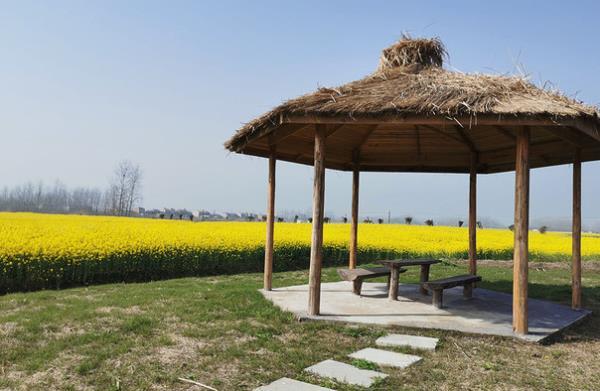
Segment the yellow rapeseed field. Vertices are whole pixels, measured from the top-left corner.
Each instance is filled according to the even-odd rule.
[[[197,222],[93,216],[49,215],[26,213],[0,213],[0,292],[118,281],[139,281],[181,276],[241,272],[262,270],[265,223],[219,222]],[[467,232],[466,228],[362,224],[359,228],[360,260],[365,261],[387,257],[406,257],[429,256],[443,258],[465,258],[467,254]],[[282,270],[307,267],[311,229],[310,224],[277,223],[275,232],[276,254],[275,269]],[[531,260],[566,260],[570,257],[571,241],[569,234],[532,232],[530,238]],[[493,259],[511,259],[513,234],[507,229],[483,229],[478,231],[478,250],[480,258]],[[327,264],[340,264],[346,262],[349,233],[349,224],[327,224],[325,230],[325,256]],[[583,255],[585,259],[600,259],[600,237],[596,235],[583,235]]]

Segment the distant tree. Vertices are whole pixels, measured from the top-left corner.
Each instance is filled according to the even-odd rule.
[[[483,226],[481,221],[477,221],[477,222],[476,224],[479,229],[483,229]]]
[[[323,221],[325,222],[323,223],[330,223],[330,219],[331,221],[330,217],[324,217]]]
[[[384,220],[382,218],[378,218],[378,224],[383,224]]]
[[[369,224],[373,223],[373,222],[368,216],[367,218],[363,220],[363,222]]]
[[[297,223],[299,219],[299,217],[300,216],[296,215],[294,217],[294,223]]]
[[[544,234],[548,231],[548,227],[544,225],[540,226],[542,227],[539,227],[538,231],[542,234]]]
[[[313,219],[311,216],[309,219],[308,217],[308,222],[312,224],[313,220]]]
[[[343,223],[347,223],[348,222],[348,218],[344,216],[342,219]]]
[[[410,225],[412,224],[413,218],[414,217],[408,216],[404,218],[405,222],[405,224]]]
[[[140,166],[133,163],[127,160],[122,160],[117,165],[114,171],[107,194],[109,209],[112,214],[123,216],[129,216],[135,203],[141,201],[141,186],[142,172]]]
[[[425,219],[425,224],[428,226],[434,226],[434,222],[433,219],[427,219],[426,221]]]
[[[464,225],[464,221],[460,220],[458,222],[458,227],[462,227]]]
[[[514,224],[510,224],[512,225],[509,225],[508,229],[511,231],[514,231],[515,227]]]
[[[277,222],[284,222],[284,218],[282,217],[278,217],[277,220]]]

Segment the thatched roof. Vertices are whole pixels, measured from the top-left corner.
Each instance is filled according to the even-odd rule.
[[[324,88],[288,101],[242,127],[224,146],[231,151],[262,156],[271,154],[275,143],[264,140],[265,136],[273,137],[279,133],[310,132],[307,128],[292,130],[302,125],[324,123],[345,127],[335,132],[342,143],[342,132],[347,140],[353,137],[352,131],[367,135],[367,131],[359,127],[382,125],[373,135],[396,129],[412,136],[413,140],[419,133],[436,132],[456,133],[453,126],[470,131],[468,135],[477,145],[478,128],[485,126],[504,126],[503,131],[514,132],[516,125],[559,127],[560,131],[577,132],[573,134],[583,146],[598,147],[600,120],[597,108],[572,99],[558,92],[538,87],[521,77],[462,73],[443,69],[443,62],[447,55],[443,43],[438,39],[413,39],[406,37],[383,51],[378,68],[365,78],[334,88]],[[428,165],[422,161],[412,167],[405,162],[398,165],[398,170],[416,171]],[[350,162],[341,162],[329,164],[331,168],[347,169]],[[365,169],[388,166],[381,161]],[[457,168],[442,171],[463,172],[462,162]],[[296,157],[295,161],[310,164],[310,159]],[[441,142],[451,143],[447,136],[437,135]],[[291,161],[283,147],[281,159]],[[489,172],[506,170],[500,167]],[[456,152],[466,152],[455,146]]]

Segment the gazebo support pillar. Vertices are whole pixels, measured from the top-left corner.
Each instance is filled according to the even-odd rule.
[[[275,191],[276,160],[274,150],[272,150],[269,159],[267,209],[267,223],[265,248],[264,271],[264,290],[269,291],[272,289],[272,277],[273,265],[274,243]]]
[[[577,149],[575,153],[573,168],[573,201],[572,224],[572,308],[577,310],[582,308],[581,273],[581,150]]]
[[[471,158],[469,189],[469,218],[468,222],[469,234],[469,273],[473,275],[477,275],[477,195],[477,165],[478,157],[476,153],[472,153]]]
[[[351,220],[350,246],[349,259],[349,269],[354,269],[357,264],[357,256],[358,248],[357,250],[358,234],[358,220],[359,198],[359,184],[360,172],[357,164],[355,164],[353,171],[352,191]]]
[[[513,276],[513,331],[518,334],[527,334],[528,330],[528,307],[527,303],[528,291],[528,241],[529,219],[529,174],[530,169],[529,160],[530,131],[528,127],[524,127],[517,132],[516,143],[516,169],[515,192],[514,253]]]
[[[323,235],[324,213],[325,157],[325,151],[326,129],[325,125],[315,125],[314,161],[313,209],[312,232],[309,277],[309,290],[308,315],[319,315],[320,311],[320,299],[321,277],[322,257]]]

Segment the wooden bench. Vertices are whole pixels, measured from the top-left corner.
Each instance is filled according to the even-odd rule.
[[[363,281],[366,279],[381,277],[385,276],[389,277],[387,283],[389,287],[390,282],[390,278],[391,272],[389,268],[385,267],[376,267],[372,268],[343,269],[338,269],[337,271],[340,278],[346,281],[349,281],[353,283],[353,293],[360,296]],[[408,271],[405,269],[399,269],[399,273],[402,273]]]
[[[433,291],[432,300],[432,304],[437,308],[442,308],[443,304],[443,290],[459,286],[463,286],[464,288],[463,293],[464,297],[472,297],[473,288],[475,283],[482,280],[480,276],[472,275],[461,275],[452,277],[425,282],[423,285],[430,290]]]

